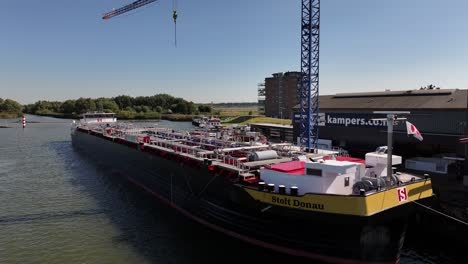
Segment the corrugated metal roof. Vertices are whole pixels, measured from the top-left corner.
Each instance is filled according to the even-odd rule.
[[[397,91],[374,92],[364,93],[348,93],[332,95],[324,95],[319,97],[319,107],[321,110],[332,109],[353,109],[357,110],[376,109],[384,110],[415,109],[448,109],[452,110],[457,109],[467,109],[467,103],[468,89],[438,89],[436,90],[419,90]]]

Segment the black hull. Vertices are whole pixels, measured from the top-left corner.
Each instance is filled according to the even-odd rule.
[[[227,177],[213,173],[207,166],[156,153],[147,148],[142,150],[138,144],[126,142],[114,142],[104,137],[77,130],[72,135],[72,142],[74,147],[85,152],[90,158],[107,163],[127,177],[129,181],[147,191],[188,217],[204,225],[228,235],[256,245],[285,253],[332,263],[393,263],[398,262],[400,250],[403,244],[411,203],[369,217],[349,216],[307,211],[263,204],[256,201],[239,186],[232,183]]]

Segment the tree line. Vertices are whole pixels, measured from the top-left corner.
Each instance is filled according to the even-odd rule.
[[[143,96],[133,97],[126,95],[121,95],[116,97],[110,98],[101,97],[96,99],[88,98],[80,98],[76,100],[67,100],[62,102],[58,101],[38,101],[33,104],[24,105],[24,110],[26,113],[42,115],[50,115],[59,114],[67,116],[75,116],[88,111],[100,111],[117,113],[120,118],[159,118],[161,114],[191,114],[210,113],[212,110],[210,106],[204,105],[196,105],[192,102],[187,101],[181,98],[177,98],[167,94],[159,94],[152,96]]]
[[[4,99],[0,98],[0,113],[1,113],[0,117],[15,117],[21,115],[23,108],[23,106],[19,103],[13,100],[9,99]]]

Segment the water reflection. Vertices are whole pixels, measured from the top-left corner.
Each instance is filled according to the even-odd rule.
[[[33,214],[24,215],[4,216],[0,216],[0,224],[16,224],[24,222],[37,221],[51,221],[56,219],[75,218],[75,217],[88,216],[105,213],[105,210],[101,209],[87,209],[83,210],[79,210],[64,212],[48,212]]]

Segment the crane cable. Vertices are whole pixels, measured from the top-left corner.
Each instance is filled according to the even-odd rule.
[[[177,46],[177,26],[176,21],[178,16],[177,11],[177,0],[173,0],[172,3],[173,1],[173,13],[174,29],[175,29],[174,32],[174,44],[176,48]]]

